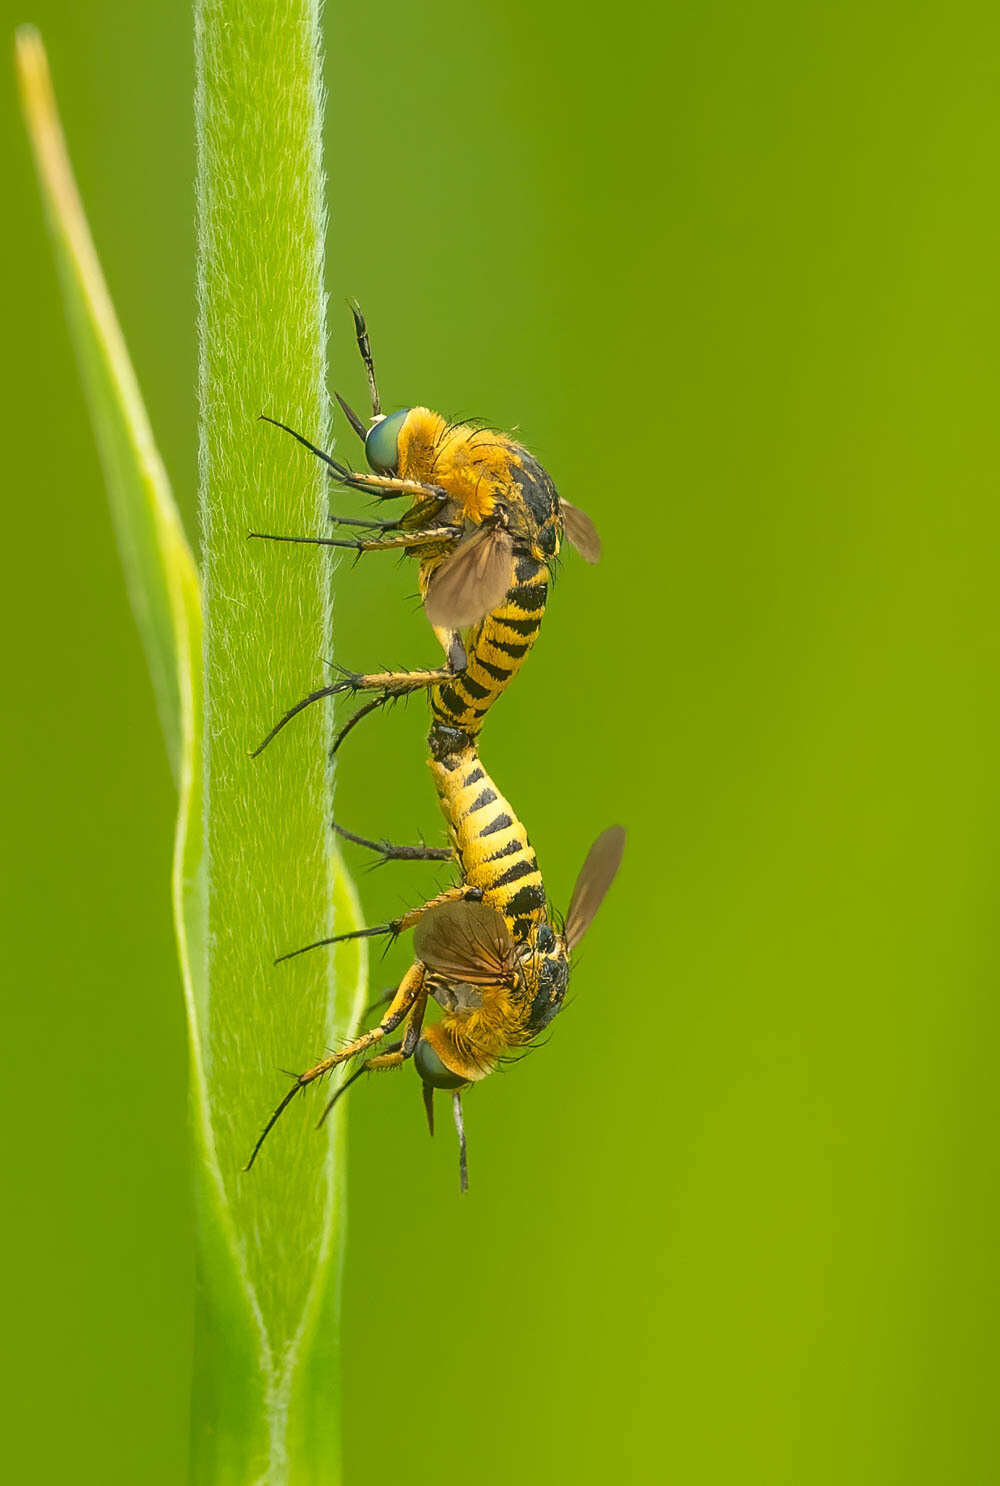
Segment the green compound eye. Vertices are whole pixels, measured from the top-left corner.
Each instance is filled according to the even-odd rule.
[[[402,409],[382,419],[369,430],[365,440],[365,452],[370,467],[379,474],[388,474],[395,472],[398,466],[398,435],[411,409]]]
[[[424,1083],[434,1088],[454,1090],[464,1086],[467,1080],[455,1074],[445,1066],[434,1049],[425,1039],[421,1038],[417,1045],[414,1056],[415,1065]]]

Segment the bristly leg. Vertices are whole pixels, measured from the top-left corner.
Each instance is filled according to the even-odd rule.
[[[401,1041],[391,1045],[378,1054],[366,1059],[361,1065],[335,1092],[328,1102],[316,1125],[317,1130],[321,1127],[340,1098],[362,1073],[385,1071],[399,1067],[412,1057],[421,1033],[428,996],[428,990],[425,984],[415,998],[407,1017],[404,1037]]]
[[[359,722],[366,716],[390,703],[400,699],[391,694],[385,693],[364,704],[353,714],[339,731],[330,749],[330,758],[333,759],[345,739]]]
[[[310,1069],[298,1076],[269,1119],[256,1144],[244,1169],[250,1170],[265,1140],[277,1121],[299,1091],[329,1072],[335,1067],[371,1047],[397,1028],[408,1016],[414,1004],[422,996],[426,1002],[425,967],[417,961],[407,972],[396,991],[386,1014],[378,1025],[356,1038],[347,1046],[323,1059]]]
[[[250,531],[247,537],[286,543],[350,549],[359,553],[379,551],[397,550],[452,541],[461,534],[461,528],[453,525],[445,525],[414,531],[408,530],[394,531],[392,535],[376,538],[346,538],[342,539],[308,536],[277,534]]]
[[[483,894],[481,888],[461,884],[444,891],[398,917],[383,924],[350,931],[318,940],[276,957],[273,963],[277,965],[317,948],[361,938],[388,936],[393,940],[403,933],[416,926],[427,912],[442,905],[461,901],[480,902]]]
[[[374,1064],[382,1063],[383,1068],[396,1065],[381,1061],[397,1057],[401,1052],[403,1043],[399,1041],[387,1046],[382,1054],[365,1060],[338,1088],[329,1100],[314,1128],[320,1129],[337,1102],[366,1072],[375,1071]]]
[[[395,845],[385,840],[374,842],[349,831],[335,822],[331,822],[334,831],[343,838],[379,854],[383,860],[378,865],[384,865],[391,861],[429,861],[442,862],[453,861],[455,855],[452,848],[434,848],[422,843],[418,845]]]
[[[431,687],[439,682],[451,680],[456,675],[451,665],[423,670],[384,672],[364,674],[346,672],[343,679],[308,694],[285,713],[250,755],[257,758],[293,718],[314,702],[346,692],[354,693],[367,690],[387,692],[386,700]],[[343,738],[359,718],[356,714],[336,740],[331,751],[335,752]]]

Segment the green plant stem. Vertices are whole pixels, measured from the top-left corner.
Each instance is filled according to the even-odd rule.
[[[172,893],[190,1036],[198,1286],[192,1414],[192,1478],[206,1486],[338,1482],[338,1309],[344,1226],[342,1115],[315,1135],[303,1101],[294,1104],[253,1175],[241,1172],[260,1127],[289,1083],[279,1068],[291,1059],[307,1064],[354,1025],[366,999],[363,943],[272,967],[275,950],[359,923],[358,901],[330,845],[329,715],[315,709],[256,765],[249,751],[293,695],[313,681],[317,655],[330,652],[329,576],[321,560],[289,561],[287,551],[247,542],[249,526],[300,531],[322,523],[326,510],[324,470],[255,416],[265,405],[325,440],[329,419],[325,392],[321,119],[317,5],[292,1],[278,10],[264,0],[204,0],[197,17],[201,487],[204,534],[204,598],[72,175],[40,37],[30,27],[18,32],[16,52],[22,101],[109,491],[118,542],[180,792]]]
[[[212,1142],[199,1200],[199,1305],[193,1418],[194,1478],[200,1482],[336,1483],[338,1447],[336,1313],[344,1212],[340,1123],[312,1130],[321,1104],[303,1097],[293,1103],[249,1174],[240,1170],[267,1115],[289,1084],[282,1067],[304,1067],[347,1030],[359,979],[359,956],[319,951],[274,968],[275,954],[334,931],[334,899],[349,914],[349,892],[336,882],[330,839],[329,708],[311,707],[256,761],[248,754],[287,705],[324,680],[320,658],[332,654],[329,570],[319,554],[246,539],[249,530],[322,531],[327,507],[324,468],[257,415],[267,411],[325,445],[330,434],[325,365],[319,5],[312,0],[200,0],[196,17],[201,461],[205,635],[204,845],[208,864],[208,967],[202,1018]]]

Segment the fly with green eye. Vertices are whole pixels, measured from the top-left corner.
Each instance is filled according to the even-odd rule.
[[[476,737],[490,708],[516,674],[536,639],[547,601],[550,578],[564,534],[591,564],[600,560],[600,541],[588,517],[559,496],[549,476],[529,451],[504,434],[469,421],[450,422],[425,407],[410,407],[383,416],[364,317],[354,306],[357,341],[367,372],[373,412],[369,428],[338,394],[338,401],[363,444],[373,474],[352,471],[286,425],[277,423],[327,464],[333,478],[347,488],[367,491],[379,500],[410,497],[410,507],[398,520],[381,522],[334,516],[334,523],[366,530],[370,534],[353,537],[299,537],[250,532],[256,538],[366,551],[397,550],[420,559],[419,582],[425,611],[445,654],[444,665],[422,669],[360,673],[345,671],[341,679],[310,692],[284,714],[255,751],[259,754],[295,715],[316,701],[341,694],[373,693],[337,734],[334,751],[361,718],[400,696],[429,689],[433,718]]]
[[[325,697],[366,690],[375,694],[339,731],[333,750],[363,716],[397,696],[426,688],[430,704],[429,764],[450,838],[447,849],[375,843],[336,826],[342,836],[391,860],[450,862],[458,869],[454,885],[388,923],[311,942],[276,962],[346,939],[384,935],[391,940],[413,928],[416,960],[385,1000],[387,1008],[376,1025],[299,1075],[273,1112],[250,1156],[249,1169],[274,1125],[299,1093],[354,1057],[365,1057],[327,1102],[319,1123],[362,1074],[397,1068],[412,1060],[421,1079],[430,1129],[435,1090],[450,1090],[459,1137],[462,1190],[468,1183],[462,1093],[533,1042],[562,1008],[573,955],[618,870],[624,847],[624,829],[610,826],[594,843],[579,875],[565,920],[551,908],[526,830],[483,767],[477,744],[485,716],[519,669],[537,636],[563,534],[593,563],[600,557],[600,541],[587,517],[559,497],[547,473],[527,450],[506,435],[467,421],[452,424],[423,406],[382,415],[365,322],[355,306],[358,345],[368,374],[373,413],[368,429],[341,397],[340,404],[364,446],[372,474],[354,473],[290,428],[286,430],[326,463],[335,479],[350,489],[367,490],[380,500],[409,496],[411,506],[396,522],[333,519],[373,533],[353,538],[270,538],[366,551],[395,549],[418,557],[424,609],[445,652],[445,665],[424,671],[351,674],[308,695],[283,715],[257,753],[302,709]],[[439,1020],[424,1024],[431,1003],[441,1008]]]

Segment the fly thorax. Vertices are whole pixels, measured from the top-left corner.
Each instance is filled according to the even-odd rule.
[[[522,450],[520,466],[513,470],[513,478],[521,497],[524,509],[533,530],[533,546],[537,546],[548,560],[558,554],[560,521],[558,493],[549,475],[533,457]]]

